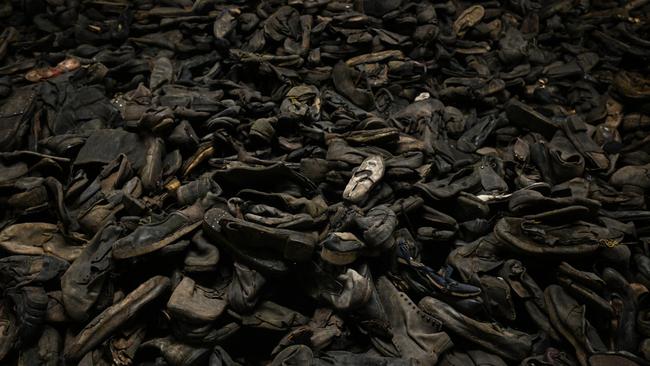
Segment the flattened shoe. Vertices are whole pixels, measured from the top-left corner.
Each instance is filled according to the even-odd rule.
[[[613,246],[622,240],[622,235],[611,232],[605,228],[585,222],[579,221],[571,224],[554,226],[546,225],[536,221],[518,218],[502,218],[496,225],[494,231],[502,247],[522,254],[561,258],[565,256],[576,256],[592,254],[604,247]]]
[[[87,353],[109,337],[113,332],[135,316],[143,307],[167,291],[170,286],[170,281],[167,277],[159,276],[155,276],[144,282],[120,301],[106,309],[86,325],[67,345],[64,353],[67,360],[79,360]]]
[[[449,177],[425,183],[417,183],[413,186],[422,192],[428,197],[433,200],[447,199],[457,195],[462,191],[472,192],[476,191],[481,184],[481,178],[473,167],[466,167],[455,172],[451,175]]]
[[[544,292],[547,306],[551,322],[554,328],[568,341],[572,344],[576,352],[576,356],[582,365],[589,365],[587,359],[589,355],[598,352],[606,351],[607,349],[600,337],[585,317],[586,308],[570,296],[558,285],[550,285]]]
[[[446,303],[431,297],[425,297],[418,304],[423,311],[441,322],[444,329],[484,348],[491,351],[504,358],[514,361],[520,361],[530,354],[532,347],[534,336],[525,333],[514,329],[504,328],[495,323],[489,323],[481,322],[466,316],[458,312]]]
[[[69,262],[54,256],[44,255],[14,255],[0,259],[0,288],[5,289],[18,287],[33,284],[40,284],[57,278],[69,268]]]
[[[536,111],[529,106],[515,99],[511,99],[507,104],[505,109],[507,117],[511,123],[530,130],[536,132],[543,134],[545,137],[550,138],[560,126],[542,114]]]
[[[57,225],[43,222],[32,222],[9,225],[0,232],[0,248],[12,254],[38,255],[47,254],[56,256],[70,262],[74,261],[81,253],[83,246],[70,246],[66,244],[66,240],[60,232]]]
[[[182,210],[173,212],[161,222],[145,225],[138,226],[132,233],[116,241],[113,245],[113,249],[112,254],[115,259],[126,259],[150,253],[163,248],[200,227],[206,207],[200,201]]]
[[[587,208],[591,214],[596,214],[601,205],[598,201],[586,198],[578,197],[547,197],[536,191],[532,190],[520,190],[512,194],[508,203],[508,207],[511,212],[517,215],[524,215],[540,213],[545,211],[572,206],[583,206]]]
[[[203,228],[205,233],[219,244],[223,245],[242,261],[262,272],[279,273],[286,271],[287,267],[282,261],[297,262],[303,262],[310,259],[315,247],[317,238],[315,232],[306,233],[284,229],[272,228],[238,219],[221,209],[215,207],[206,213],[203,222]]]
[[[104,285],[113,265],[113,260],[111,254],[113,243],[125,230],[119,225],[108,225],[98,231],[76,260],[69,267],[61,278],[62,301],[66,312],[73,320],[82,322],[87,320],[91,309],[97,301],[103,291]]]

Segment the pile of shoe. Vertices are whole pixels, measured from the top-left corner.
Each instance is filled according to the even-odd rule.
[[[597,366],[650,364],[650,210],[646,198],[650,192],[650,0],[422,0],[8,0],[0,3],[0,363],[4,365],[228,365],[514,365]]]

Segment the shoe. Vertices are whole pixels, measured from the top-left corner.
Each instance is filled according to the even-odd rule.
[[[447,263],[455,269],[463,281],[469,281],[482,273],[490,272],[500,267],[505,261],[500,254],[498,240],[494,234],[491,233],[470,243],[461,245],[451,251],[447,258]]]
[[[489,116],[484,118],[483,118],[476,124],[462,134],[457,142],[457,148],[461,151],[467,153],[473,153],[484,145],[486,141],[492,134],[495,129],[499,119]],[[470,8],[466,9],[470,11]]]
[[[188,251],[184,261],[184,269],[188,272],[211,272],[216,270],[220,259],[220,253],[217,247],[211,243],[206,239],[201,230],[192,237],[189,251]]]
[[[353,219],[358,228],[362,229],[364,242],[369,251],[384,251],[393,247],[394,243],[392,236],[397,225],[397,219],[395,213],[386,204],[372,207],[364,216],[355,216]]]
[[[261,301],[258,305],[251,313],[243,314],[239,314],[242,327],[246,327],[255,328],[261,330],[287,331],[293,328],[307,324],[310,320],[300,313],[270,301]],[[231,313],[230,315],[235,315]]]
[[[559,342],[561,338],[557,332],[551,325],[545,300],[543,291],[537,283],[527,272],[527,268],[518,260],[510,259],[505,262],[498,274],[507,281],[516,297],[524,301],[524,306],[526,311],[538,328],[552,339]]]
[[[368,110],[371,108],[374,103],[374,98],[372,94],[366,90],[359,88],[355,85],[354,80],[357,79],[355,70],[351,68],[343,62],[338,62],[332,71],[332,77],[334,85],[339,92],[351,100],[355,104],[363,109]]]
[[[385,168],[383,159],[377,155],[366,158],[356,170],[353,170],[352,177],[350,180],[343,193],[343,198],[351,202],[356,203],[364,201],[370,191],[379,181],[383,177]]]
[[[165,338],[157,338],[144,342],[141,346],[142,349],[151,348],[156,348],[170,366],[196,366],[204,364],[206,360],[210,357],[210,349],[208,348],[196,347],[179,342],[170,337]]]
[[[512,322],[516,319],[517,315],[515,309],[513,298],[509,284],[502,278],[488,275],[484,275],[479,278],[481,291],[483,302],[487,307],[489,314],[497,318]]]
[[[398,249],[398,262],[406,282],[409,282],[413,288],[418,290],[417,292],[425,296],[438,296],[458,298],[469,298],[481,295],[481,289],[475,286],[459,282],[451,278],[453,271],[453,267],[447,266],[436,273],[433,269],[423,264],[414,258],[406,245],[400,241]]]
[[[13,151],[21,148],[28,129],[27,123],[35,111],[35,106],[36,90],[35,86],[31,85],[15,89],[13,93],[0,108],[0,147],[0,151]]]
[[[473,343],[486,348],[500,356],[506,359],[514,361],[519,361],[527,357],[532,348],[534,336],[512,329],[504,328],[495,323],[486,323],[478,321],[461,314],[445,303],[434,298],[430,297],[425,297],[420,301],[418,305],[421,310],[442,323],[442,328]]]
[[[39,285],[58,278],[68,269],[69,263],[57,257],[46,255],[33,256],[31,255],[13,255],[0,259],[0,288],[4,290],[13,289],[24,286],[31,285]]]
[[[80,322],[87,321],[93,307],[102,293],[108,279],[113,263],[111,253],[112,245],[123,232],[123,228],[117,225],[109,224],[97,232],[75,261],[70,265],[61,278],[62,301],[67,315],[74,320]]]
[[[595,169],[605,171],[609,168],[610,162],[608,156],[603,150],[590,136],[586,123],[581,118],[575,115],[567,117],[566,123],[562,125],[567,136],[580,153],[587,159],[589,166]]]
[[[272,228],[235,218],[223,210],[216,208],[206,212],[203,223],[203,229],[207,236],[215,240],[217,244],[223,245],[241,260],[257,270],[270,273],[286,271],[286,264],[279,263],[283,261],[305,261],[310,258],[315,248],[316,242],[315,233],[305,233],[284,229]]]
[[[506,115],[510,122],[521,127],[541,134],[548,138],[549,138],[558,130],[559,126],[554,122],[529,106],[515,99],[511,99],[507,104],[505,108],[506,112]]]
[[[47,223],[26,223],[11,225],[3,229],[0,233],[0,248],[11,254],[38,255],[52,255],[71,263],[80,255],[84,247],[80,245],[78,246],[68,245],[65,239],[56,225]]]
[[[610,177],[609,183],[613,186],[619,188],[626,188],[640,191],[650,188],[650,164],[646,165],[640,166],[625,166],[615,171]]]
[[[619,272],[612,268],[605,268],[602,273],[602,277],[607,286],[606,292],[609,296],[609,302],[614,309],[613,312],[611,341],[615,346],[615,351],[637,352],[641,337],[637,330],[637,315],[639,312],[639,306],[636,294],[628,280]]]
[[[182,281],[175,287],[167,304],[167,309],[173,317],[180,321],[196,324],[199,323],[212,323],[225,311],[226,305],[226,301],[220,297],[218,293],[208,288],[197,285],[194,280],[188,277],[184,277]]]
[[[551,322],[554,328],[568,341],[572,344],[576,352],[576,355],[581,365],[589,365],[587,360],[588,356],[594,353],[605,351],[606,348],[600,337],[585,317],[585,306],[579,304],[563,290],[560,286],[555,285],[551,285],[545,289],[545,298],[548,309]]]
[[[604,247],[614,246],[622,240],[622,236],[611,232],[603,227],[580,221],[571,224],[555,226],[547,225],[530,220],[517,218],[503,218],[496,224],[494,232],[503,248],[527,255],[539,255],[549,257],[578,256],[592,254]],[[560,241],[563,245],[557,245]]]
[[[61,337],[56,329],[49,326],[45,326],[39,339],[32,346],[22,350],[21,351],[18,358],[18,365],[35,365],[54,366],[59,365],[59,353],[62,343]]]
[[[321,291],[321,297],[334,308],[341,311],[353,310],[362,307],[370,300],[372,293],[372,279],[370,276],[369,269],[366,265],[362,265],[359,271],[349,268],[336,277],[337,282],[343,286],[340,292],[326,291]]]
[[[8,300],[5,300],[0,303],[0,360],[1,362],[14,347],[18,336],[18,323],[11,305]]]
[[[578,177],[582,177],[585,169],[585,161],[583,156],[574,146],[564,133],[557,131],[553,137],[547,145],[551,175],[552,179],[556,182],[563,182]]]
[[[66,359],[71,360],[78,360],[106,339],[117,329],[133,317],[146,305],[167,291],[170,286],[170,280],[162,276],[155,276],[144,282],[120,301],[109,307],[96,317],[67,344],[64,353]]]
[[[161,249],[200,227],[202,223],[203,216],[207,208],[211,206],[214,197],[209,192],[206,197],[190,206],[172,213],[162,221],[151,224],[139,226],[130,234],[116,241],[113,245],[113,249],[112,253],[114,258],[120,260],[141,256]]]
[[[142,323],[136,323],[126,327],[115,334],[109,342],[109,346],[111,351],[111,355],[114,361],[112,362],[121,363],[128,363],[135,358],[137,352],[145,338],[146,332],[146,325]],[[90,356],[95,352],[91,352],[86,355],[86,357]]]
[[[577,366],[578,364],[572,356],[558,350],[554,348],[547,348],[544,353],[536,356],[529,357],[523,360],[520,365],[523,366]]]
[[[7,297],[10,299],[14,306],[16,314],[20,314],[17,331],[22,344],[29,344],[37,340],[43,329],[48,302],[48,297],[45,291],[42,287],[28,286],[12,289],[7,292]]]
[[[246,220],[263,225],[284,229],[297,230],[311,230],[317,227],[324,218],[323,216],[315,218],[306,213],[301,213],[293,214],[282,211],[274,207],[263,204],[259,204],[250,202],[244,202],[241,206],[242,215]]]
[[[289,333],[282,339],[271,353],[274,355],[278,353],[283,349],[294,344],[303,344],[309,346],[310,349],[319,351],[326,348],[332,344],[336,338],[342,335],[343,327],[343,320],[332,312],[332,310],[323,308],[319,308],[315,310],[314,315],[308,324],[297,328]]]
[[[234,310],[240,313],[245,313],[253,310],[258,301],[260,293],[266,282],[266,280],[262,274],[240,263],[235,262],[232,281],[228,287],[226,295],[229,306]]]
[[[452,346],[451,340],[447,334],[440,329],[440,322],[435,317],[431,317],[421,311],[408,297],[405,293],[398,291],[394,285],[385,277],[380,277],[377,282],[377,291],[391,327],[392,335],[392,342],[381,346],[394,349],[398,353],[393,357],[400,357],[424,364],[435,364],[441,355]],[[374,342],[382,344],[378,339]]]
[[[508,209],[514,214],[520,216],[540,213],[546,210],[550,210],[574,206],[584,206],[589,210],[590,214],[595,215],[601,206],[600,202],[592,199],[579,197],[546,197],[534,190],[521,190],[513,193],[508,202]]]
[[[317,190],[316,185],[304,176],[296,172],[284,164],[276,164],[268,167],[253,167],[247,166],[235,167],[224,170],[218,170],[214,173],[213,178],[218,185],[222,188],[224,192],[238,192],[244,189],[249,189],[269,193],[285,193],[295,198],[304,197],[310,199],[315,197]]]
[[[648,364],[647,359],[642,359],[635,355],[624,351],[619,352],[606,352],[595,354],[590,356],[588,360],[590,366],[608,366],[612,365],[629,366],[637,366],[644,365]]]
[[[356,237],[353,233],[347,232],[331,232],[321,244],[322,248],[320,254],[321,259],[331,264],[342,266],[350,264],[354,262],[359,257],[360,253],[365,247],[364,243]]]
[[[277,122],[277,118],[273,117],[271,118],[261,118],[256,120],[251,126],[249,134],[250,138],[256,140],[260,145],[272,143],[271,142],[276,133],[275,129],[272,125]]]

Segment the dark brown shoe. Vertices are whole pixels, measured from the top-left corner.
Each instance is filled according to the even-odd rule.
[[[170,286],[170,280],[162,276],[155,276],[145,282],[129,294],[123,299],[105,310],[89,323],[72,339],[66,344],[65,353],[65,358],[69,360],[78,360],[110,336],[117,329],[133,317],[146,305],[168,290]]]
[[[445,303],[434,298],[430,297],[425,297],[419,303],[420,309],[434,318],[439,320],[442,324],[443,329],[447,331],[494,352],[500,356],[513,361],[519,361],[525,358],[531,352],[534,336],[512,329],[504,328],[495,323],[491,323],[481,322],[461,314]]]

